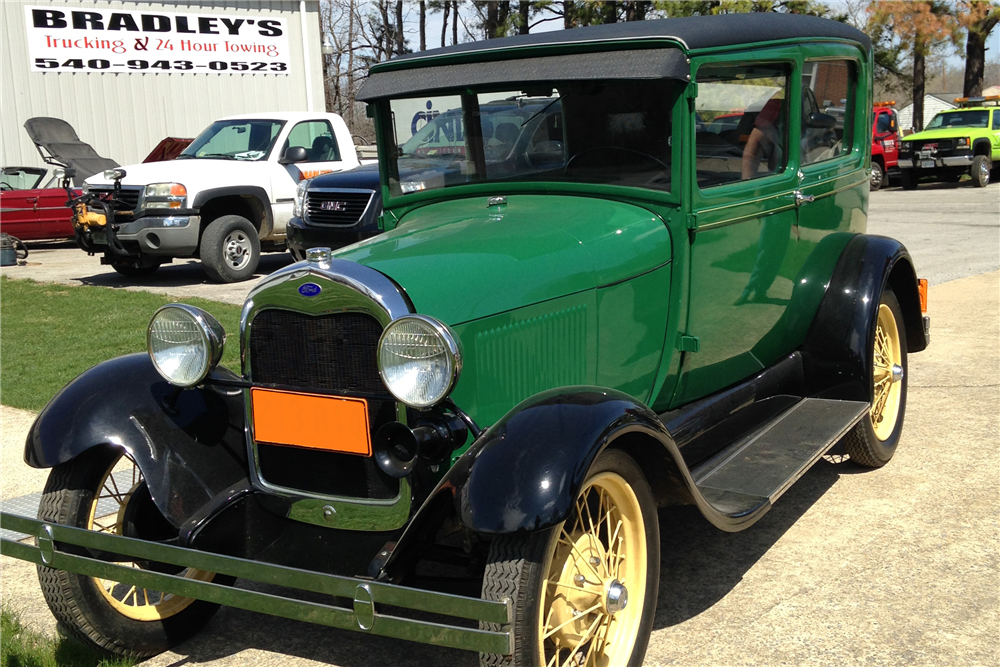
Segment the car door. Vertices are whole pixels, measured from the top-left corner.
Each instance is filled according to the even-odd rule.
[[[775,360],[755,354],[755,348],[782,318],[792,294],[792,281],[800,261],[793,242],[797,235],[797,216],[794,196],[798,183],[790,137],[798,134],[798,106],[799,84],[793,77],[796,68],[794,51],[777,49],[761,52],[757,61],[708,58],[693,63],[697,92],[690,120],[693,150],[694,178],[689,180],[693,213],[690,222],[690,285],[687,335],[697,339],[697,351],[690,350],[683,355],[680,380],[673,404],[684,403],[735,383]],[[741,114],[733,130],[714,122],[716,118]]]
[[[312,119],[296,123],[290,130],[278,154],[282,157],[288,149],[298,147],[305,149],[308,158],[304,161],[279,166],[272,181],[272,189],[275,233],[283,234],[285,225],[290,218],[296,189],[300,180],[305,180],[323,174],[342,170],[344,164],[341,157],[341,150],[331,123],[324,119]]]

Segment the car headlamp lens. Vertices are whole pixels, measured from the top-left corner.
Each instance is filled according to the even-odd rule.
[[[186,188],[183,184],[177,183],[156,183],[146,185],[143,191],[143,202],[142,206],[145,208],[161,208],[178,209],[183,208],[187,193]]]
[[[293,217],[303,217],[304,203],[308,187],[309,180],[304,180],[299,182],[295,196],[292,213]]]
[[[461,370],[461,352],[457,340],[447,326],[432,318],[420,315],[408,315],[391,322],[384,331],[378,346],[378,360],[380,374],[387,388],[398,400],[413,408],[427,408],[437,403],[448,395],[457,381]]]
[[[195,386],[204,380],[220,361],[225,341],[225,332],[221,324],[210,314],[198,308],[182,304],[169,304],[158,309],[151,319],[147,334],[148,351],[151,359],[158,372],[170,383],[182,387]]]

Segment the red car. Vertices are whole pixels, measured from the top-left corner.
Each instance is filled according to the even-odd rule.
[[[4,167],[0,176],[0,231],[23,241],[74,238],[75,234],[71,221],[71,211],[66,205],[68,199],[67,192],[61,187],[62,169],[56,168],[51,175],[46,168],[24,167]],[[174,159],[192,140],[168,137],[159,142],[143,162],[153,162]],[[73,191],[78,197],[82,192],[78,189]]]
[[[876,191],[887,182],[887,178],[899,176],[898,161],[898,156],[900,137],[897,111],[894,109],[895,101],[886,101],[874,103],[874,110],[872,144],[872,154],[871,191]]]

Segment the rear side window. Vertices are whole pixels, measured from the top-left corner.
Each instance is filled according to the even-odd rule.
[[[854,65],[851,61],[840,60],[836,61],[807,62],[803,70],[802,87],[802,111],[800,145],[802,166],[835,158],[850,151],[852,142],[851,129],[853,125],[853,116],[855,82]],[[882,112],[878,117],[877,133],[890,133],[890,115]]]
[[[788,86],[790,67],[786,65],[761,65],[719,66],[711,65],[699,68],[697,75],[698,91],[695,108],[696,140],[696,168],[699,187],[704,188],[736,181],[754,179],[782,172],[787,164],[788,126]]]
[[[994,110],[993,113],[992,129],[996,130],[1000,128],[1000,110]]]
[[[286,149],[292,147],[301,147],[306,149],[309,161],[313,162],[340,161],[339,149],[333,135],[333,131],[329,123],[325,121],[308,121],[299,123],[290,131]]]

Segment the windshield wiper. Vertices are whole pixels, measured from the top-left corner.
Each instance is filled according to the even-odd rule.
[[[559,102],[566,96],[562,96],[557,98],[548,104],[521,124],[520,128],[524,127],[530,122],[548,110],[552,106],[558,102]]]
[[[200,159],[203,158],[214,159],[218,158],[230,160],[234,160],[238,159],[235,156],[227,154],[204,154],[206,155],[194,156]]]

